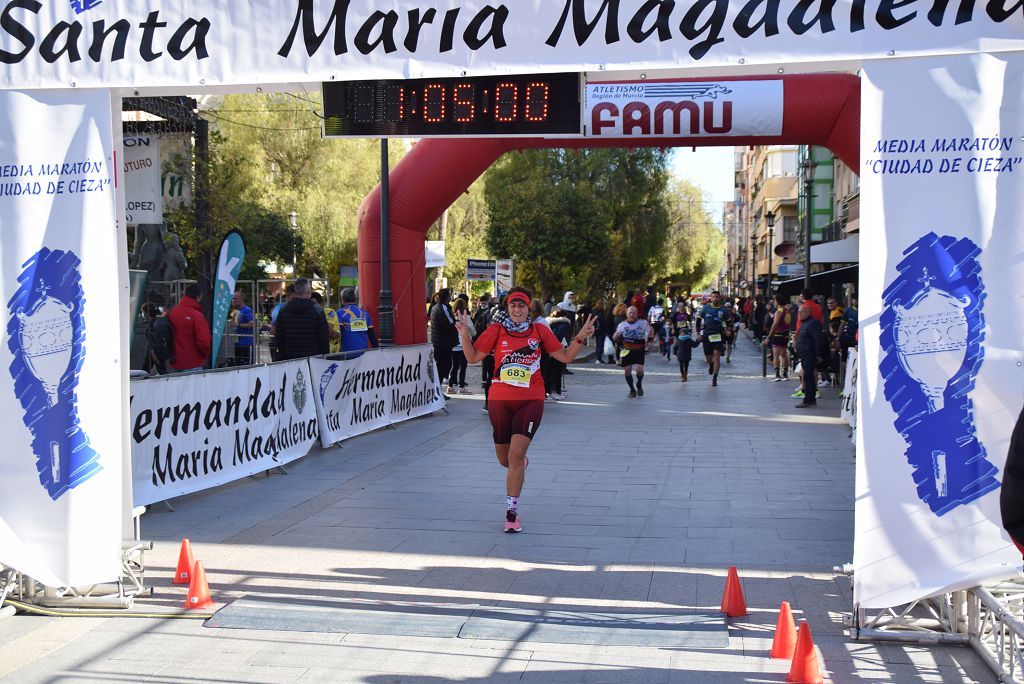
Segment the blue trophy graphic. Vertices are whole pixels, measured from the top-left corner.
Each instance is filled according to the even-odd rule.
[[[14,358],[9,369],[15,385],[15,391],[24,411],[24,423],[33,436],[32,445],[41,484],[53,500],[100,472],[99,455],[89,446],[89,440],[79,427],[76,392],[79,372],[85,357],[83,308],[84,298],[78,271],[80,260],[72,252],[52,251],[44,248],[26,262],[19,278],[20,286],[9,302],[8,347]]]
[[[884,354],[879,368],[884,380],[884,394],[897,416],[894,426],[907,441],[906,459],[913,468],[917,496],[938,516],[968,503],[999,487],[995,466],[987,460],[984,445],[977,439],[970,396],[984,357],[984,286],[977,257],[981,251],[972,241],[929,233],[910,246],[897,267],[899,274],[883,293],[880,342]]]

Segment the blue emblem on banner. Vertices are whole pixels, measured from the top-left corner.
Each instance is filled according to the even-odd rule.
[[[339,364],[333,363],[325,369],[321,376],[319,384],[319,393],[321,401],[321,405],[324,405],[326,401],[325,396],[325,392],[331,380],[339,368]]]
[[[981,251],[970,239],[927,234],[910,247],[897,267],[899,274],[883,293],[880,343],[884,356],[880,365],[886,399],[897,415],[895,426],[909,444],[905,454],[913,469],[918,496],[938,517],[999,487],[996,467],[986,459],[986,450],[977,438],[973,418],[973,404],[969,396],[984,358],[984,286],[977,257]]]
[[[10,318],[7,328],[8,346],[14,358],[9,369],[14,382],[14,390],[24,410],[24,422],[33,436],[32,445],[41,484],[53,500],[87,480],[101,470],[98,454],[90,447],[88,438],[79,427],[76,392],[79,373],[85,356],[83,311],[84,299],[78,268],[81,262],[72,252],[52,251],[44,248],[26,262],[18,279],[20,286],[8,303]]]

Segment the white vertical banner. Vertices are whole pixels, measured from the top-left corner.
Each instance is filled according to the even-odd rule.
[[[0,412],[4,442],[0,461],[0,561],[50,586],[84,585],[113,580],[120,575],[122,492],[122,423],[121,312],[119,308],[119,233],[116,228],[111,99],[108,91],[0,92],[0,279],[4,293],[0,308]]]
[[[1010,434],[1024,399],[1024,300],[1021,296],[1024,262],[1024,53],[870,62],[864,69],[862,117],[862,254],[860,269],[861,355],[858,406],[854,602],[867,609],[889,607],[1019,573],[1021,558],[1000,525],[999,491]]]

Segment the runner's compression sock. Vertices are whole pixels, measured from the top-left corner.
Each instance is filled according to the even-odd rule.
[[[638,388],[642,388],[643,378],[644,378],[644,374],[643,372],[639,372],[638,374],[637,372],[637,378],[636,383]]]
[[[632,374],[629,374],[625,376],[626,382],[629,387],[631,391],[635,391],[635,388],[633,379]]]
[[[519,497],[507,496],[507,510],[513,512],[517,512],[518,506]]]

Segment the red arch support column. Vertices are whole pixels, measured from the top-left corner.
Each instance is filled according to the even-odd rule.
[[[803,144],[825,146],[852,169],[860,169],[860,79],[850,74],[813,74],[763,78],[782,78],[785,87],[782,135],[757,137],[689,137],[589,139],[506,138],[500,139],[424,139],[390,172],[391,266],[396,345],[426,342],[424,238],[431,224],[499,157],[507,151],[535,148],[647,147]],[[360,291],[364,305],[372,312],[378,311],[380,283],[380,185],[365,198],[359,212],[358,254]],[[749,77],[714,80],[753,80]]]

